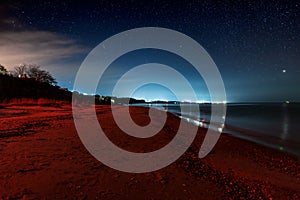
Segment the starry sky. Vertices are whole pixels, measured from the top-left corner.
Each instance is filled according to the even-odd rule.
[[[228,102],[253,102],[262,101],[266,102],[283,101],[300,101],[300,94],[299,90],[300,82],[300,3],[296,1],[225,1],[175,1],[81,1],[12,1],[5,0],[0,2],[0,63],[10,70],[20,63],[31,63],[40,65],[54,76],[61,87],[66,87],[72,90],[76,73],[84,59],[92,49],[104,40],[115,34],[130,29],[141,27],[162,27],[172,29],[186,34],[203,46],[210,55],[218,67],[224,81]],[[184,74],[195,88],[199,100],[209,100],[207,89],[200,75],[196,75],[189,63],[176,55],[158,50],[148,49],[129,53],[122,56],[114,62],[107,72],[106,77],[101,80],[98,86],[98,93],[102,95],[110,95],[114,83],[121,75],[134,66],[151,62],[157,62],[171,66]],[[156,85],[146,85],[135,93],[135,97],[149,100],[160,99],[175,100],[174,94],[166,88]],[[172,77],[165,77],[172,82]]]

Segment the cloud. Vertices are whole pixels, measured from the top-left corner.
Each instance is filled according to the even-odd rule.
[[[44,66],[49,66],[59,62],[64,59],[72,57],[81,54],[88,52],[86,48],[77,44],[76,45],[76,41],[55,33],[46,31],[32,31],[8,31],[0,32],[0,63],[10,70],[18,64],[23,63],[32,63]]]

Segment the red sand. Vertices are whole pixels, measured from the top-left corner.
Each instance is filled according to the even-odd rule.
[[[81,142],[77,134],[72,117],[72,112],[70,106],[56,107],[11,107],[0,110],[0,199],[130,199],[233,199],[237,198],[252,199],[300,199],[300,163],[298,158],[276,150],[222,134],[217,144],[211,153],[203,159],[198,159],[198,152],[206,131],[199,128],[197,136],[193,144],[183,156],[174,163],[160,170],[151,173],[135,174],[120,172],[105,166],[90,155]],[[109,106],[97,106],[98,118],[104,131],[114,143],[127,150],[142,152],[160,148],[168,143],[176,133],[179,122],[178,118],[170,114],[163,130],[154,137],[147,139],[135,139],[123,133],[115,126]],[[146,125],[149,121],[147,109],[143,108],[131,107],[132,118],[140,125]],[[185,126],[192,126],[190,123]]]

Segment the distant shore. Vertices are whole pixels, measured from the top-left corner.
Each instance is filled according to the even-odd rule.
[[[0,150],[1,154],[0,177],[0,198],[7,199],[55,198],[104,199],[130,199],[134,198],[145,199],[157,198],[204,199],[228,199],[232,198],[263,199],[299,199],[300,183],[300,165],[299,158],[277,150],[232,137],[226,134],[222,134],[217,144],[211,153],[203,159],[198,158],[199,149],[206,132],[204,128],[199,128],[197,136],[188,151],[174,163],[160,170],[154,172],[141,174],[134,174],[119,172],[104,165],[91,156],[82,144],[76,132],[72,116],[71,105],[64,104],[59,106],[6,106],[0,110]],[[95,106],[99,122],[107,135],[114,143],[128,151],[146,152],[158,149],[167,144],[176,133],[180,119],[174,115],[169,113],[166,125],[157,135],[146,139],[137,139],[123,133],[116,125],[112,117],[110,105]],[[149,121],[147,108],[137,107],[130,107],[132,119],[139,125],[146,125]],[[124,112],[124,107],[119,106],[119,112]],[[194,125],[183,122],[188,126]]]

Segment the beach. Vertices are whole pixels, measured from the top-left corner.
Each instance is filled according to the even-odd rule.
[[[51,106],[21,106],[3,105],[0,110],[0,199],[155,199],[292,199],[300,199],[300,162],[299,157],[274,149],[227,135],[222,134],[214,149],[203,159],[198,159],[198,153],[206,132],[204,128],[198,128],[197,136],[191,146],[177,161],[162,169],[153,172],[136,174],[117,171],[103,164],[93,157],[86,149],[79,138],[74,124],[71,105],[66,104]],[[110,105],[96,105],[96,111],[99,122],[107,137],[117,145],[128,151],[147,152],[163,147],[175,136],[181,119],[170,113],[162,130],[156,135],[150,138],[142,139],[137,139],[124,134],[114,122]],[[144,126],[149,123],[148,108],[138,107],[130,107],[130,113],[134,121],[139,125]],[[119,106],[117,112],[125,112],[125,107]],[[183,121],[187,127],[195,125]]]

